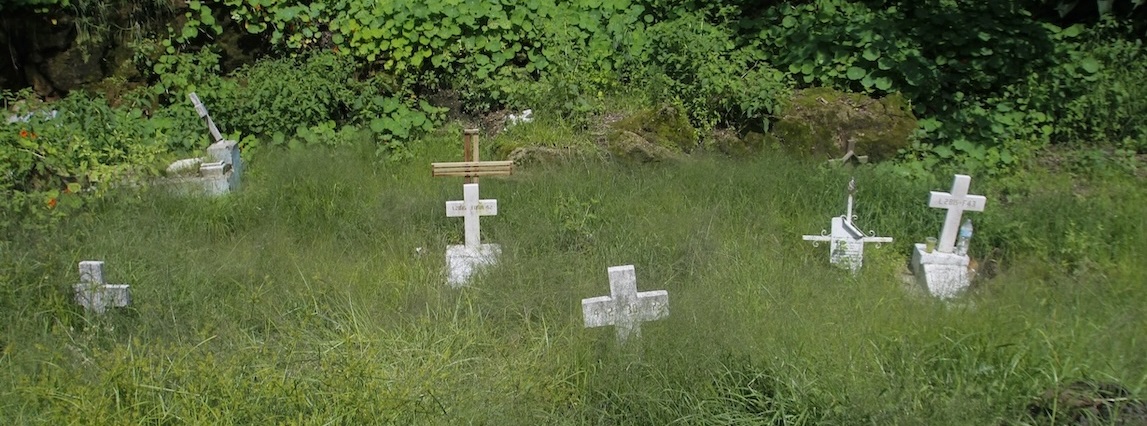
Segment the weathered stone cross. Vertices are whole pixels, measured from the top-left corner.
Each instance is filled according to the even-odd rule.
[[[79,263],[80,283],[73,285],[76,301],[87,310],[102,313],[109,307],[125,307],[130,304],[131,298],[129,285],[117,284],[106,284],[103,273],[104,261],[83,261]]]
[[[637,292],[635,269],[633,265],[608,267],[611,295],[582,299],[583,314],[586,328],[611,325],[615,325],[618,341],[624,344],[631,334],[640,337],[640,323],[666,318],[669,312],[668,293],[664,290]]]
[[[479,185],[475,183],[464,184],[464,197],[462,201],[446,201],[446,213],[448,217],[464,217],[464,236],[465,246],[472,248],[480,246],[480,216],[497,215],[497,200],[492,199],[484,200],[479,200]]]
[[[970,184],[970,176],[956,174],[950,193],[931,191],[930,196],[929,207],[936,208],[944,208],[948,210],[936,250],[946,253],[951,253],[954,248],[963,211],[983,211],[986,203],[986,197],[978,195],[967,195]]]

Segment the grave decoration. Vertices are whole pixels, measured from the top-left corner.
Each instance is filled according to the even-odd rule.
[[[127,307],[131,301],[130,289],[129,285],[119,284],[106,284],[103,273],[104,261],[83,261],[79,263],[80,283],[73,285],[76,302],[87,310],[102,314],[110,307]]]
[[[821,235],[804,235],[802,240],[813,241],[814,246],[822,242],[828,242],[830,251],[830,263],[842,267],[847,268],[855,273],[862,267],[864,243],[889,243],[894,240],[890,237],[876,237],[874,230],[865,235],[854,223],[856,217],[853,213],[853,198],[857,188],[854,178],[848,183],[846,215],[831,218],[831,233],[822,230]]]
[[[432,176],[443,177],[459,176],[465,179],[463,190],[463,201],[447,201],[446,206],[447,217],[462,217],[464,221],[464,245],[448,245],[445,254],[448,272],[447,283],[456,288],[465,285],[478,269],[495,263],[501,251],[498,244],[482,244],[480,240],[480,216],[497,215],[497,200],[480,200],[478,178],[482,176],[499,176],[510,175],[513,170],[513,161],[479,161],[478,129],[466,129],[464,133],[463,144],[464,162],[446,162],[432,163]]]
[[[965,251],[971,235],[971,222],[967,222],[961,228],[961,219],[964,211],[983,211],[986,203],[985,196],[968,194],[971,178],[966,175],[955,175],[951,191],[947,193],[932,191],[930,195],[929,207],[947,209],[945,221],[934,249],[930,244],[916,244],[912,258],[913,272],[917,281],[926,287],[932,295],[942,298],[949,298],[955,296],[970,285],[971,277],[969,270],[970,258]],[[956,250],[957,232],[963,227],[966,233],[961,244],[964,250]]]
[[[634,265],[608,267],[608,273],[610,284],[610,295],[582,299],[582,308],[586,328],[614,325],[616,329],[618,342],[623,344],[632,336],[640,337],[641,323],[666,318],[669,313],[668,293],[664,290],[638,292]]]
[[[239,153],[237,142],[224,138],[208,113],[206,108],[194,92],[188,95],[199,116],[204,119],[214,142],[207,148],[207,157],[178,160],[167,167],[167,173],[173,184],[187,192],[192,188],[200,189],[202,193],[209,195],[218,195],[230,192],[238,189],[242,170],[242,163]]]

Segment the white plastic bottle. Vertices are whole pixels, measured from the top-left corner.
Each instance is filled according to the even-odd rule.
[[[962,256],[968,255],[967,254],[973,233],[973,227],[971,219],[966,219],[959,229],[957,243],[955,249],[955,254]]]

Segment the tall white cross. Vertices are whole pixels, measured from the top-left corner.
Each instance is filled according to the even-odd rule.
[[[476,183],[464,184],[464,197],[462,201],[446,201],[446,216],[451,217],[464,217],[464,239],[466,247],[480,247],[480,229],[479,216],[497,215],[497,200],[479,200],[479,185]]]
[[[630,335],[640,336],[640,323],[668,317],[668,293],[664,290],[638,292],[634,265],[608,267],[611,295],[582,299],[583,314],[586,328],[615,325],[618,341],[624,343]]]
[[[188,95],[193,104],[195,109],[200,117],[204,119],[214,139],[214,142],[220,142],[225,140],[209,115],[207,109],[194,92],[193,92]]]
[[[131,302],[129,285],[117,284],[106,284],[103,273],[104,261],[83,261],[79,263],[80,283],[74,285],[73,287],[77,303],[81,305],[87,310],[103,313],[107,307],[125,307]]]
[[[986,197],[978,195],[968,195],[971,176],[956,174],[950,193],[931,191],[929,207],[936,208],[943,208],[948,209],[943,227],[941,231],[938,245],[936,249],[941,252],[951,253],[954,248],[963,211],[983,211],[986,203]]]

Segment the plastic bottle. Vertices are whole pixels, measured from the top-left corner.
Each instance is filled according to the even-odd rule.
[[[973,233],[973,227],[971,219],[966,219],[959,229],[957,243],[955,249],[955,254],[962,256],[967,255],[968,250]]]

